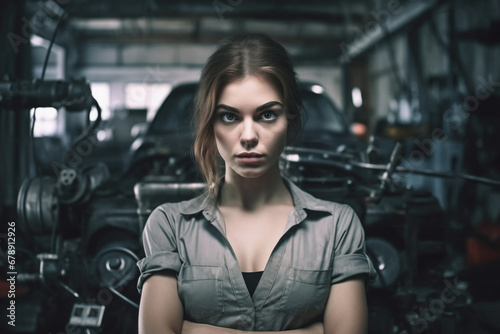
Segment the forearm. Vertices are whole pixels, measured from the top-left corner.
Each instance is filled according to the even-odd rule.
[[[272,334],[280,333],[293,334],[324,334],[323,324],[320,322],[316,323],[304,328],[284,331],[267,331],[261,332],[249,331],[245,331],[228,328],[221,327],[204,324],[193,323],[188,321],[184,321],[182,330],[182,334],[248,334],[254,333],[263,334]]]
[[[358,276],[343,282],[331,285],[330,294],[327,304],[323,321],[325,334],[366,334],[368,331],[368,312],[366,300],[365,286],[364,277]]]
[[[155,334],[159,333],[170,334],[178,334],[182,333],[183,317],[183,308],[177,293],[177,281],[174,274],[170,272],[163,272],[152,276],[144,283],[139,311],[139,334]]]

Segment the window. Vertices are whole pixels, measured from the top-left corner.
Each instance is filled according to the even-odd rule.
[[[125,108],[130,109],[148,109],[147,118],[148,120],[152,120],[156,112],[171,90],[172,85],[167,83],[152,84],[140,83],[128,83],[125,87]]]
[[[111,117],[110,104],[110,84],[105,82],[91,82],[91,87],[92,95],[99,104],[102,110],[101,115],[102,119],[105,120],[109,119]],[[97,111],[93,106],[90,116],[90,120],[93,121],[97,118]]]
[[[33,114],[36,110],[36,115],[35,126],[33,130],[33,136],[35,137],[54,136],[58,134],[58,113],[57,109],[50,107],[42,107],[44,108],[32,108],[30,111],[31,120],[33,120]]]

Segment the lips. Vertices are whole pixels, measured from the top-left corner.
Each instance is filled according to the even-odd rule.
[[[255,164],[260,162],[263,156],[264,155],[256,153],[250,152],[243,152],[245,153],[241,153],[236,156],[238,160],[242,163],[247,164]]]
[[[250,152],[248,153],[244,152],[246,153],[241,153],[236,156],[239,158],[259,158],[263,156],[262,154],[254,153]]]

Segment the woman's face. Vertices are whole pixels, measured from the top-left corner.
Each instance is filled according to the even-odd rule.
[[[217,148],[219,153],[226,163],[226,172],[234,172],[242,177],[251,178],[259,177],[273,168],[279,169],[278,160],[286,142],[287,128],[287,121],[282,99],[274,86],[267,80],[260,76],[251,75],[230,83],[223,88],[215,109],[216,117],[214,127]]]

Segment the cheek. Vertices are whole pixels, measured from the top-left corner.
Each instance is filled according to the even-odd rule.
[[[280,151],[282,151],[285,145],[286,145],[287,131],[287,127],[286,122],[285,124],[280,126],[281,127],[276,128],[268,138],[269,145],[270,144],[273,148],[273,150]]]
[[[214,130],[215,137],[216,141],[216,146],[218,151],[221,156],[224,156],[224,152],[228,150],[231,142],[230,137],[227,132],[228,131],[220,131],[222,130],[217,128],[219,127],[215,127]]]

